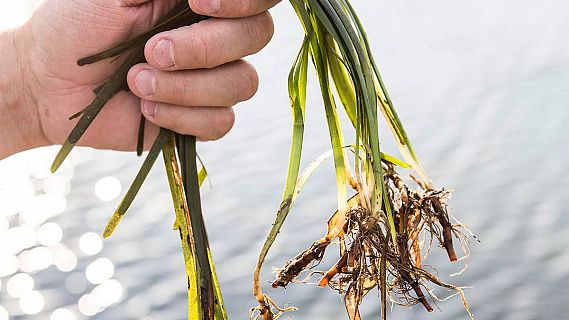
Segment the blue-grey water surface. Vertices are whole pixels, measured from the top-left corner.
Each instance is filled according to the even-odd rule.
[[[569,3],[558,0],[527,1],[495,0],[464,1],[448,0],[417,1],[353,0],[366,27],[382,74],[418,153],[435,184],[456,190],[451,203],[454,214],[471,228],[482,243],[473,242],[469,269],[461,276],[449,279],[448,275],[461,269],[462,265],[451,265],[438,249],[428,264],[436,266],[442,278],[463,286],[472,286],[465,292],[478,319],[566,319],[569,312],[569,248],[569,217],[568,213],[569,157]],[[274,39],[266,50],[249,59],[258,67],[261,83],[257,97],[237,107],[237,123],[233,131],[220,142],[200,144],[199,150],[209,170],[211,185],[204,188],[203,203],[212,248],[230,319],[245,319],[255,302],[251,294],[252,273],[259,251],[279,203],[287,167],[291,125],[286,86],[287,73],[303,35],[289,3],[281,3],[272,12],[277,27]],[[114,278],[125,287],[123,300],[89,319],[184,319],[186,305],[184,268],[177,234],[172,231],[173,213],[162,165],[156,167],[114,236],[105,241],[103,250],[92,257],[80,254],[73,281],[85,281],[84,289],[71,293],[65,283],[70,274],[51,267],[32,274],[38,291],[45,296],[45,308],[36,316],[23,316],[17,300],[7,294],[4,278],[0,290],[0,304],[16,319],[48,319],[56,308],[67,307],[79,319],[87,318],[76,309],[79,299],[94,288],[82,276],[87,265],[104,256],[115,264]],[[263,278],[267,292],[277,301],[301,308],[289,315],[296,319],[346,319],[339,294],[310,285],[292,285],[285,289],[270,289],[271,271],[325,233],[325,223],[336,203],[332,166],[325,166],[310,180],[285,225],[267,261]],[[78,253],[78,237],[88,232],[100,233],[120,198],[105,203],[94,196],[94,185],[101,176],[116,176],[125,190],[142,162],[133,155],[113,152],[94,152],[90,161],[75,165],[65,212],[52,219],[63,228],[63,244]],[[314,80],[310,84],[303,166],[330,147],[318,88]],[[396,307],[390,313],[390,319],[468,319],[459,298],[452,298],[429,315],[420,306],[412,309]],[[379,319],[378,293],[371,293],[362,309],[365,319]],[[384,148],[396,153],[388,132],[383,130]]]

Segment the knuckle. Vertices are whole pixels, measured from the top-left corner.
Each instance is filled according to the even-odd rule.
[[[246,20],[244,24],[244,28],[248,38],[252,44],[254,44],[255,51],[259,50],[263,47],[269,42],[272,37],[274,32],[274,28],[272,19],[268,12],[264,12]]]
[[[271,39],[273,37],[274,31],[274,23],[272,17],[268,11],[265,12],[258,15],[258,20],[259,20],[256,25],[259,30],[259,38],[263,39],[265,43],[264,44],[268,43]]]
[[[169,90],[168,94],[173,101],[183,102],[192,100],[193,98],[191,94],[194,91],[189,88],[189,84],[186,78],[183,74],[177,74],[172,77],[172,81],[168,86]]]
[[[189,67],[211,67],[212,55],[215,55],[215,50],[211,48],[211,44],[206,35],[204,29],[200,23],[185,27],[184,27],[188,33],[188,40],[189,52],[186,52],[185,54],[191,62],[189,63]]]
[[[237,0],[237,15],[242,16],[246,16],[251,14],[254,10],[254,1],[256,0]]]
[[[240,77],[238,85],[238,94],[237,101],[243,101],[248,100],[254,96],[258,89],[259,83],[259,78],[257,73],[254,67],[250,64],[242,60],[242,69],[240,73]]]
[[[230,131],[234,124],[235,120],[235,114],[232,108],[222,108],[224,109],[215,110],[215,112],[212,112],[212,131],[208,138],[211,140],[217,140],[223,137]]]

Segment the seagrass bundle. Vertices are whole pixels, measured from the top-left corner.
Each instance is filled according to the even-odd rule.
[[[260,253],[254,274],[253,293],[260,305],[251,309],[250,318],[275,319],[295,307],[281,308],[261,290],[261,270],[266,257],[294,203],[311,174],[328,158],[333,159],[337,184],[337,209],[329,219],[327,233],[277,271],[274,289],[318,276],[318,286],[331,288],[342,294],[349,319],[360,319],[358,308],[366,294],[375,289],[379,292],[383,320],[390,304],[411,305],[420,304],[432,312],[431,299],[437,299],[428,285],[445,288],[460,296],[469,315],[473,317],[462,289],[444,282],[422,266],[434,242],[446,250],[450,261],[460,260],[455,250],[458,243],[464,258],[468,257],[468,239],[465,235],[466,228],[449,214],[447,207],[450,191],[433,186],[415,153],[386,89],[372,55],[365,31],[349,0],[290,0],[304,29],[305,36],[290,72],[288,89],[293,120],[293,125],[289,167],[281,204],[274,223]],[[223,319],[227,318],[209,247],[201,209],[199,187],[207,175],[203,165],[199,171],[195,137],[180,135],[165,129],[161,129],[141,168],[104,232],[105,237],[110,236],[117,227],[158,157],[162,152],[176,216],[175,228],[180,235],[188,282],[188,319]],[[121,65],[109,80],[94,90],[95,97],[90,105],[71,117],[79,120],[55,159],[52,170],[57,169],[108,101],[120,90],[125,90],[127,73],[133,65],[145,61],[143,51],[146,41],[159,32],[195,23],[208,18],[192,12],[186,1],[181,1],[153,29],[103,52],[78,60],[79,66],[122,57]],[[308,63],[313,65],[320,86],[330,137],[331,150],[314,161],[301,173],[300,168],[304,131]],[[398,146],[403,160],[381,152],[378,121],[384,118]],[[337,245],[339,254],[336,263],[319,272],[316,268],[331,245]],[[339,118],[342,109],[355,130],[350,146],[346,144]],[[140,156],[144,137],[144,118],[141,117],[137,149]],[[400,177],[400,170],[411,171],[410,179]]]

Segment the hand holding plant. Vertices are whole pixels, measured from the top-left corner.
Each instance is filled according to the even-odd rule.
[[[215,140],[226,134],[233,125],[234,117],[232,106],[251,97],[257,89],[258,80],[254,67],[240,59],[258,51],[266,45],[272,36],[273,28],[271,17],[266,11],[273,3],[269,1],[255,1],[250,7],[244,4],[237,6],[238,1],[221,1],[218,17],[195,25],[174,30],[165,30],[142,44],[147,62],[137,61],[123,71],[128,73],[128,83],[109,101],[80,141],[79,145],[126,151],[136,150],[137,134],[142,112],[148,121],[145,130],[145,149],[149,148],[161,127],[196,136],[202,140]],[[78,59],[109,48],[144,32],[152,27],[176,5],[177,1],[155,0],[107,0],[85,1],[46,0],[35,12],[32,18],[20,28],[4,35],[2,45],[4,65],[0,81],[15,83],[19,86],[2,92],[19,93],[12,103],[19,111],[12,121],[20,125],[9,132],[13,135],[4,137],[4,141],[16,141],[15,134],[26,135],[13,147],[0,153],[0,159],[25,149],[63,143],[75,123],[67,119],[86,107],[93,99],[93,91],[119,70],[124,57],[114,61],[81,67],[76,64]],[[2,128],[12,127],[7,116],[1,116]],[[193,4],[195,10],[207,5],[195,0]],[[171,50],[167,48],[167,40],[172,44]],[[14,59],[6,50],[14,51]],[[9,148],[5,142],[1,148]]]

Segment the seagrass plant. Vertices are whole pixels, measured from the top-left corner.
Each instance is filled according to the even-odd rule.
[[[333,157],[337,187],[337,209],[329,219],[327,233],[277,271],[272,288],[282,287],[314,277],[319,277],[318,286],[332,288],[342,294],[349,320],[360,319],[358,309],[364,296],[374,289],[378,289],[382,320],[386,319],[389,306],[393,304],[408,305],[421,304],[429,311],[433,310],[429,300],[438,299],[428,284],[445,288],[460,296],[469,316],[473,318],[462,289],[442,281],[437,276],[423,268],[423,262],[435,242],[445,249],[451,262],[459,260],[453,246],[453,238],[457,239],[466,259],[468,255],[468,240],[463,232],[467,229],[449,214],[446,204],[451,191],[434,188],[416,155],[384,85],[372,55],[366,34],[349,0],[290,0],[304,29],[305,36],[290,72],[288,88],[293,120],[292,140],[289,165],[282,201],[275,220],[260,253],[253,277],[253,293],[259,304],[250,311],[250,318],[268,320],[277,318],[295,307],[280,307],[261,289],[261,270],[268,252],[302,188],[314,171],[328,158]],[[196,137],[180,135],[162,128],[134,181],[104,231],[104,236],[109,237],[117,227],[158,157],[162,152],[176,216],[174,229],[179,232],[184,256],[188,286],[188,319],[228,319],[212,259],[201,209],[199,188],[207,174],[196,153]],[[126,87],[126,74],[133,65],[144,61],[143,48],[148,39],[159,32],[195,23],[208,18],[192,12],[186,0],[182,0],[151,30],[104,52],[79,60],[78,65],[84,65],[123,56],[122,63],[114,75],[94,91],[95,97],[91,104],[70,119],[80,118],[53,162],[52,172],[58,168],[109,99]],[[300,166],[304,129],[308,67],[312,63],[319,82],[330,136],[331,150],[315,160],[300,174]],[[404,160],[400,160],[381,152],[378,124],[381,113],[385,120]],[[338,244],[339,256],[336,264],[323,271],[315,270],[331,244]],[[344,110],[356,132],[351,145],[345,143],[337,109]],[[141,116],[137,150],[141,156],[145,121]],[[402,169],[412,171],[407,185],[397,171]]]

